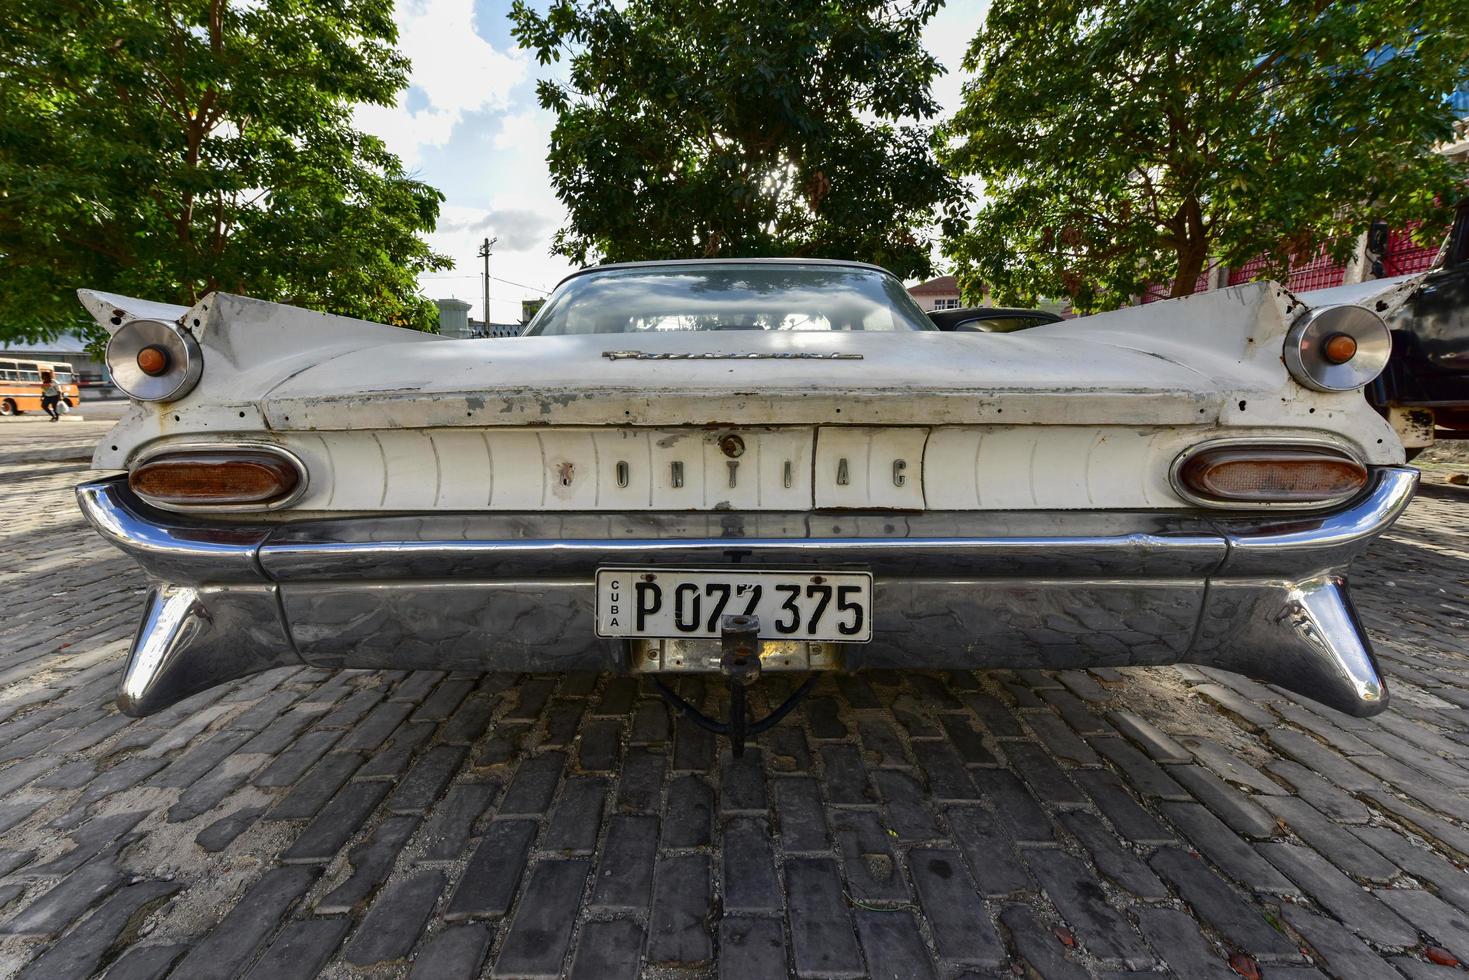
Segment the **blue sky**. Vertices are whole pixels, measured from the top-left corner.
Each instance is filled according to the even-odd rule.
[[[536,104],[534,88],[538,78],[558,75],[564,66],[542,66],[515,46],[508,19],[509,0],[399,0],[395,16],[400,30],[399,48],[413,61],[410,85],[395,107],[361,107],[358,125],[385,138],[407,167],[447,196],[431,245],[454,258],[457,268],[423,279],[426,294],[436,298],[454,296],[474,304],[473,316],[481,315],[478,243],[486,236],[499,238],[491,264],[491,276],[522,285],[491,281],[491,320],[502,322],[518,319],[520,300],[542,295],[573,267],[550,253],[550,240],[565,214],[552,191],[544,159],[554,118]],[[926,45],[950,71],[934,88],[947,113],[958,106],[962,75],[959,66],[965,48],[978,28],[989,0],[953,0],[925,29]]]

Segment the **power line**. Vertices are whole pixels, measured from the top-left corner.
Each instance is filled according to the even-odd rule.
[[[493,281],[522,288],[549,295],[550,291],[545,289],[517,282],[502,279],[498,277],[490,276]],[[468,274],[464,275],[423,276],[419,278],[429,280],[479,279],[482,274]]]

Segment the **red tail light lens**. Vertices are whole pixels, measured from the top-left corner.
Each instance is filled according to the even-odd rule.
[[[161,454],[145,461],[129,473],[129,485],[134,492],[149,502],[172,506],[245,505],[262,506],[280,502],[293,494],[301,482],[301,474],[291,460],[272,453],[239,450],[235,451],[193,451]]]
[[[1362,464],[1346,455],[1323,449],[1257,446],[1233,446],[1202,450],[1187,458],[1177,470],[1177,479],[1186,495],[1208,502],[1231,503],[1324,503],[1346,498],[1360,490],[1367,482],[1368,472]]]

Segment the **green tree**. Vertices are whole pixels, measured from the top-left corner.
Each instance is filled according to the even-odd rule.
[[[968,293],[988,281],[1004,302],[1027,302],[1039,295],[1069,295],[1081,309],[1116,308],[1151,284],[1171,284],[1171,295],[1187,295],[1210,257],[1234,266],[1263,253],[1274,261],[1268,273],[1279,276],[1292,258],[1310,258],[1324,246],[1340,261],[1373,220],[1423,220],[1425,239],[1441,234],[1448,214],[1434,203],[1457,199],[1466,175],[1433,150],[1452,135],[1453,117],[1445,95],[1469,79],[1469,21],[1459,0],[997,0],[967,53],[964,101],[952,122],[946,160],[958,174],[981,178],[985,199],[966,231],[944,244]]]
[[[82,324],[74,290],[81,285],[188,305],[215,288],[421,329],[436,324],[436,310],[417,290],[416,273],[448,266],[447,259],[430,251],[421,237],[435,225],[442,196],[408,175],[382,142],[351,127],[354,103],[390,104],[406,82],[407,62],[396,52],[391,0],[6,0],[5,30],[0,32],[0,337],[42,338]]]
[[[938,111],[929,89],[940,67],[921,44],[920,31],[942,0],[914,0],[901,7],[884,0],[553,0],[544,15],[518,0],[512,10],[516,38],[545,64],[569,56],[568,82],[541,81],[538,100],[558,116],[548,156],[553,184],[569,212],[569,223],[557,233],[554,250],[578,262],[729,256],[790,255],[864,259],[910,277],[929,273],[931,244],[926,233],[959,187],[935,160],[932,130],[917,123]]]

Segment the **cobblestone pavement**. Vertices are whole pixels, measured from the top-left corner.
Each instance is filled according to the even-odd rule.
[[[127,720],[110,703],[143,594],[138,570],[89,532],[70,498],[85,464],[45,460],[0,471],[0,578],[7,599],[0,625],[0,977],[212,978],[557,976],[951,976],[1456,977],[1469,960],[1469,548],[1469,506],[1448,487],[1422,499],[1358,569],[1359,601],[1393,685],[1394,709],[1376,720],[1355,720],[1231,675],[1194,669],[878,674],[823,679],[815,697],[737,762],[706,733],[672,719],[647,685],[630,678],[279,670],[214,690],[148,720]],[[716,698],[714,684],[684,686],[687,697]]]

